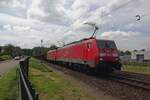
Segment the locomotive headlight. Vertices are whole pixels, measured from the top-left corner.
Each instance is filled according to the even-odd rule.
[[[117,57],[119,55],[117,53],[113,53],[112,55],[113,57]]]
[[[120,59],[119,58],[115,58],[116,61]]]
[[[100,61],[104,60],[102,59],[104,58],[100,58]]]
[[[100,56],[104,57],[105,55],[106,57],[106,53],[100,53]]]

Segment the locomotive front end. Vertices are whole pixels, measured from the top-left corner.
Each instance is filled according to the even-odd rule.
[[[121,65],[119,57],[119,53],[116,46],[114,41],[108,40],[97,40],[97,45],[99,53],[98,58],[99,59],[97,69],[98,67],[98,70],[105,72],[112,72],[114,70],[119,70],[121,69]]]

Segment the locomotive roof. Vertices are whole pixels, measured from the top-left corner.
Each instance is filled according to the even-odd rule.
[[[106,40],[102,39],[90,38],[84,38],[84,39],[77,41],[72,42],[65,45],[63,46],[71,45],[69,44],[74,44],[88,40],[94,39],[97,40],[110,41],[114,41],[112,40]]]
[[[87,40],[92,40],[93,39],[97,40],[110,41],[114,41],[112,40],[106,40],[102,39],[90,38],[85,38],[83,39],[69,43],[63,46],[64,47],[59,47],[55,49],[49,51],[55,51],[55,50],[60,48],[64,48],[73,44],[79,43]]]
[[[93,39],[97,39],[95,38],[85,38],[83,39],[69,43],[64,46],[66,46],[71,44],[75,44],[83,41]]]

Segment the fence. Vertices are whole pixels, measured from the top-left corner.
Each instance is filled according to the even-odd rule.
[[[36,91],[34,90],[36,89],[33,89],[31,84],[28,78],[29,66],[29,59],[31,58],[28,57],[26,57],[20,61],[20,66],[19,70],[20,76],[20,86],[21,94],[20,92],[21,96],[21,100],[38,100],[38,95]]]

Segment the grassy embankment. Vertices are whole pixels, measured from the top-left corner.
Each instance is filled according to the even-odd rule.
[[[0,100],[18,100],[18,82],[17,84],[18,75],[16,75],[16,73],[17,67],[14,68],[7,73],[0,77]]]
[[[12,58],[10,55],[0,55],[0,61],[8,60]]]
[[[136,65],[138,66],[130,65],[123,65],[122,70],[125,71],[139,73],[146,74],[150,74],[150,66],[140,66]]]
[[[30,61],[30,78],[33,84],[33,85],[39,93],[39,99],[42,100],[95,100],[95,98],[88,95],[88,93],[80,87],[79,87],[76,85],[71,83],[70,81],[66,80],[61,76],[57,74],[51,70],[49,69],[47,65],[40,65],[42,64],[38,60],[31,58]]]

